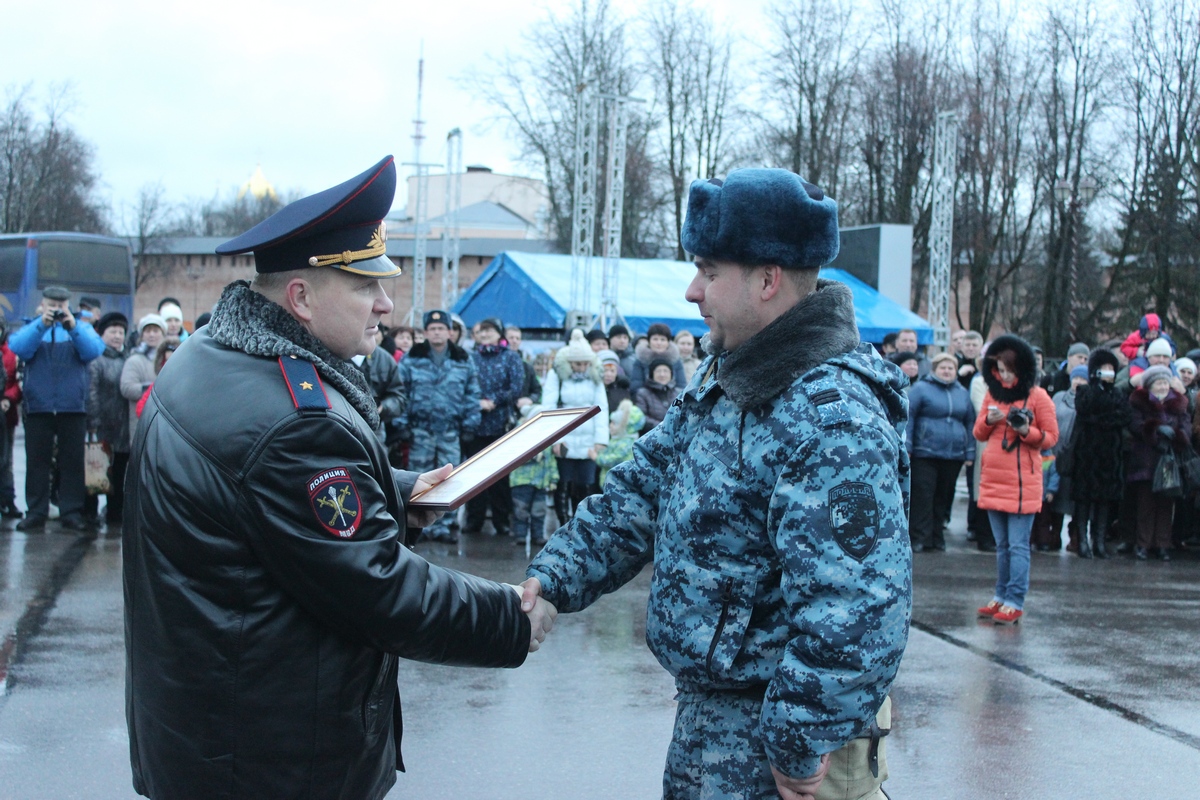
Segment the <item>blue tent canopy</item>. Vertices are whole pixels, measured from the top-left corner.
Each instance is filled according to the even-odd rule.
[[[522,252],[500,252],[452,308],[469,327],[485,317],[500,315],[504,322],[528,329],[562,329],[571,303],[571,256]],[[686,329],[699,336],[708,331],[694,304],[684,300],[684,293],[696,270],[691,263],[660,259],[620,259],[617,306],[632,331],[643,332],[654,322],[664,322],[675,332]],[[850,274],[838,269],[825,269],[821,276],[846,283],[852,289],[860,334],[865,341],[879,342],[888,333],[904,328],[916,329],[920,344],[932,344],[932,328],[921,317],[896,304]],[[591,307],[600,304],[602,259],[592,261],[590,293]]]

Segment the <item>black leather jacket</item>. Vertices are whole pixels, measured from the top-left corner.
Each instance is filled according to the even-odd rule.
[[[381,798],[395,782],[400,726],[396,656],[440,664],[516,667],[525,659],[531,630],[515,592],[499,584],[431,565],[405,547],[400,523],[415,474],[392,472],[383,448],[326,363],[317,358],[328,408],[298,410],[286,379],[273,352],[295,346],[237,326],[270,327],[274,320],[231,319],[229,312],[261,312],[257,300],[236,294],[227,307],[228,289],[211,324],[185,341],[158,378],[138,426],[129,468],[124,566],[128,720],[134,785],[138,792],[155,798]],[[255,356],[219,343],[244,339]]]

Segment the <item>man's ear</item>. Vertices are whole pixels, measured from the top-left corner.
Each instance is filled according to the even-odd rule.
[[[781,289],[785,277],[783,268],[777,265],[766,265],[760,274],[758,286],[760,291],[760,296],[763,301],[768,301],[775,297]]]
[[[287,308],[295,317],[304,322],[309,322],[313,319],[316,302],[315,289],[312,283],[302,278],[292,278],[284,288],[284,300]]]

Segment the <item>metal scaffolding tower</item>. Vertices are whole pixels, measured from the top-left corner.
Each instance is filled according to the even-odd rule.
[[[441,303],[444,309],[449,310],[457,299],[459,288],[459,267],[461,255],[459,212],[461,207],[463,162],[462,149],[462,134],[460,128],[454,128],[447,136],[446,182],[445,193],[445,212],[442,237],[443,247],[443,265]]]
[[[585,86],[579,91],[579,113],[576,134],[575,175],[573,202],[571,306],[567,328],[591,321],[591,326],[606,330],[621,318],[617,305],[619,268],[622,232],[628,122],[627,103],[644,101],[636,98],[593,92]],[[592,314],[591,281],[591,261],[594,251],[596,208],[598,138],[602,107],[607,120],[604,227],[602,287],[598,314]]]
[[[644,101],[636,98],[612,95],[600,95],[606,101],[608,116],[608,164],[606,172],[606,205],[603,256],[602,293],[600,310],[592,326],[607,331],[615,322],[622,321],[617,305],[619,282],[619,267],[621,250],[628,122],[627,103]]]
[[[573,192],[571,301],[571,312],[582,312],[590,307],[591,260],[594,252],[595,213],[596,207],[596,171],[595,162],[597,152],[600,102],[598,96],[584,85],[579,89],[575,152],[575,170]]]
[[[932,214],[929,239],[930,257],[928,317],[934,331],[934,345],[945,350],[950,344],[949,328],[952,246],[955,194],[958,123],[954,112],[942,112],[937,115],[932,178]]]
[[[417,179],[415,197],[410,199],[414,224],[413,289],[412,305],[408,317],[408,323],[415,328],[420,325],[425,309],[425,297],[428,227],[428,169],[436,165],[421,162],[421,150],[424,139],[424,121],[421,117],[423,86],[423,44],[418,66],[418,87],[413,139],[413,161],[404,164],[414,168]]]

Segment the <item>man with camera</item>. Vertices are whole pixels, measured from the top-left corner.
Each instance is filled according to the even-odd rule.
[[[69,530],[84,531],[88,528],[82,517],[85,496],[84,479],[84,446],[87,424],[87,403],[90,381],[88,363],[103,353],[105,345],[89,323],[77,321],[69,309],[70,291],[58,285],[44,288],[37,317],[12,335],[9,341],[10,348],[26,365],[24,388],[27,471],[26,478],[27,517],[16,526],[21,531],[43,530],[49,512],[51,468],[57,442],[57,464],[60,478],[59,493],[60,525]]]

